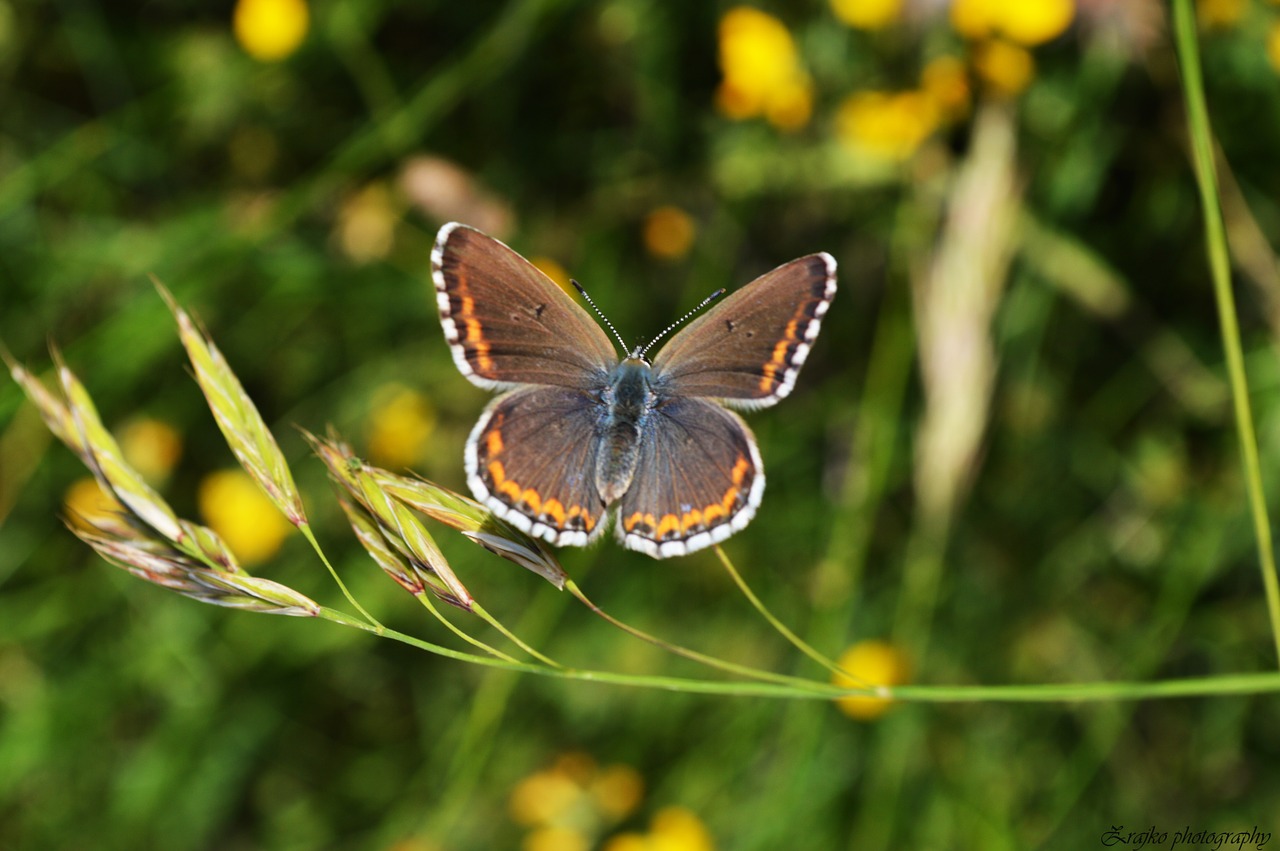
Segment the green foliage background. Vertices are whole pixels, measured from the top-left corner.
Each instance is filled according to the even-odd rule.
[[[202,317],[289,455],[325,547],[362,602],[399,630],[446,638],[357,548],[293,424],[359,436],[373,390],[393,379],[428,393],[440,420],[421,474],[462,491],[461,443],[487,397],[456,374],[439,334],[427,271],[437,221],[404,206],[389,256],[358,264],[338,250],[333,234],[344,199],[425,151],[459,162],[515,210],[514,248],[559,259],[631,339],[651,333],[717,286],[735,287],[792,256],[827,249],[841,262],[841,291],[793,397],[751,418],[770,478],[761,515],[725,547],[757,591],[789,623],[831,655],[858,639],[890,637],[908,649],[919,636],[900,635],[904,567],[918,538],[913,440],[927,402],[915,372],[912,269],[926,260],[971,127],[961,122],[901,169],[844,168],[830,117],[847,92],[913,86],[925,53],[964,48],[942,21],[874,36],[844,29],[819,2],[777,4],[817,85],[815,120],[792,136],[715,113],[717,4],[558,0],[490,4],[320,3],[305,47],[282,64],[258,64],[236,47],[226,7],[174,2],[111,6],[90,2],[0,5],[0,333],[19,359],[38,365],[54,339],[113,424],[144,411],[178,425],[187,449],[165,495],[188,517],[200,477],[233,462],[188,374],[167,311],[146,278],[152,271]],[[447,849],[518,847],[522,831],[505,812],[512,785],[569,750],[637,768],[648,788],[634,827],[665,804],[691,808],[725,849],[1093,847],[1110,826],[1280,831],[1280,708],[1271,696],[1085,704],[903,704],[874,724],[855,723],[824,702],[695,696],[482,671],[328,624],[219,611],[139,583],[95,558],[58,524],[57,505],[79,466],[24,410],[16,385],[2,384],[0,404],[0,848],[388,848],[412,838]],[[937,604],[914,614],[932,625],[917,681],[984,684],[1158,679],[1275,668],[1231,412],[1172,42],[1163,30],[1148,50],[1127,54],[1081,28],[1036,51],[1037,78],[1013,110],[1022,205],[1010,273],[991,331],[1000,364],[983,453],[945,545]],[[1231,178],[1224,194],[1265,484],[1276,495],[1280,421],[1275,235],[1280,227],[1280,97],[1262,44],[1276,11],[1256,4],[1238,27],[1202,38],[1210,113]],[[657,563],[608,543],[561,559],[596,602],[633,624],[691,647],[773,670],[825,677],[752,614],[709,553]],[[533,576],[442,533],[454,569],[487,609],[554,657],[585,668],[716,676],[623,636]],[[674,264],[647,255],[640,234],[645,214],[663,203],[687,209],[700,225],[693,253]],[[258,572],[335,606],[340,600],[315,558],[298,539]],[[233,150],[245,137],[276,149],[265,170],[244,169]],[[1088,306],[1099,291],[1124,300],[1111,314]],[[870,468],[882,488],[848,485]]]

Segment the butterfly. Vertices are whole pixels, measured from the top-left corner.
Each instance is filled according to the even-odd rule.
[[[748,410],[772,406],[791,392],[836,292],[836,262],[828,253],[816,253],[785,263],[724,298],[680,330],[649,361],[646,347],[636,347],[620,357],[603,329],[578,303],[532,264],[504,244],[469,226],[451,222],[440,229],[431,257],[441,324],[456,366],[467,379],[484,389],[505,391],[486,407],[465,444],[467,482],[478,501],[526,533],[559,546],[588,544],[604,532],[616,508],[616,536],[624,546],[656,558],[685,555],[724,540],[750,523],[762,499],[765,479],[758,446],[747,424],[729,407]]]

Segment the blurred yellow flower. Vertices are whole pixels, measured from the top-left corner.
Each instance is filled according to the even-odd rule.
[[[1197,18],[1200,26],[1206,29],[1223,28],[1228,28],[1238,24],[1243,17],[1246,10],[1247,0],[1197,0]]]
[[[628,832],[614,836],[604,846],[603,851],[714,851],[715,845],[711,835],[696,814],[685,808],[672,806],[658,811],[652,819],[648,833]]]
[[[565,268],[554,259],[543,256],[534,256],[529,258],[530,262],[564,291],[572,295],[576,292],[572,286],[569,274]]]
[[[522,851],[590,851],[591,844],[588,838],[579,831],[572,828],[552,826],[539,828],[527,834],[521,844]]]
[[[297,49],[305,37],[309,23],[309,11],[305,0],[237,0],[233,16],[233,28],[236,39],[249,55],[261,61],[276,61],[287,57]]]
[[[761,116],[780,129],[795,130],[807,124],[812,112],[812,81],[800,64],[791,34],[779,19],[753,8],[741,6],[729,10],[721,19],[719,27],[719,57],[723,78],[717,93],[717,105],[726,116],[738,120]]]
[[[1020,93],[1030,84],[1035,72],[1034,60],[1029,51],[1021,47],[998,40],[982,43],[976,48],[973,59],[973,65],[976,72],[992,89],[1001,94],[1012,97]]]
[[[400,384],[389,384],[374,391],[372,407],[366,423],[366,439],[370,460],[377,465],[394,469],[411,466],[421,459],[436,422],[435,411],[429,400],[417,391]]]
[[[553,823],[575,806],[585,792],[574,779],[563,772],[552,769],[534,773],[521,780],[512,791],[508,803],[511,816],[516,823],[529,827]]]
[[[633,768],[621,764],[600,768],[590,755],[579,752],[569,752],[560,756],[550,768],[532,773],[516,784],[507,802],[513,821],[530,829],[523,842],[524,851],[585,849],[591,847],[602,832],[631,814],[638,806],[643,795],[643,780]]]
[[[400,217],[386,184],[374,182],[348,197],[339,212],[335,236],[341,251],[356,263],[366,263],[383,259],[389,254],[394,242],[395,229]]]
[[[650,212],[646,218],[643,230],[643,240],[648,251],[653,255],[662,259],[673,260],[681,258],[687,254],[691,247],[696,233],[696,226],[692,217],[680,208],[673,206],[661,206]]]
[[[589,785],[589,792],[600,810],[614,820],[620,820],[631,814],[639,805],[644,793],[644,783],[642,777],[634,768],[624,765],[612,765],[602,769]]]
[[[140,473],[148,482],[157,483],[166,479],[181,456],[183,446],[181,437],[173,427],[162,421],[151,418],[138,418],[129,422],[121,429],[118,439],[125,461]]]
[[[837,137],[849,148],[866,152],[889,159],[900,160],[909,157],[939,125],[939,110],[933,99],[921,90],[895,93],[871,91],[856,92],[845,99],[838,109],[835,120]]]
[[[1266,43],[1266,51],[1269,62],[1272,68],[1278,73],[1280,73],[1280,21],[1272,24],[1268,32]]]
[[[663,851],[713,851],[714,843],[710,834],[700,819],[691,811],[682,807],[668,807],[656,812],[651,823],[651,844]]]
[[[289,523],[248,474],[237,467],[209,473],[200,483],[197,495],[198,508],[205,521],[225,542],[240,562],[245,565],[260,563],[274,555],[293,526]]]
[[[960,59],[950,56],[942,56],[928,62],[921,73],[921,90],[932,100],[943,119],[953,120],[961,117],[968,112],[971,95],[966,66]]]
[[[77,480],[70,485],[64,494],[63,505],[67,520],[77,528],[88,530],[95,521],[103,521],[118,515],[126,509],[108,492],[103,490],[96,479],[90,475]]]
[[[956,31],[970,39],[983,39],[999,35],[1025,46],[1035,46],[1062,35],[1076,15],[1075,0],[953,0],[951,7],[951,22]]]
[[[905,655],[893,645],[883,641],[869,640],[857,643],[844,652],[836,664],[849,674],[835,673],[832,678],[833,684],[844,687],[890,686],[907,682],[910,677],[910,665]],[[884,714],[893,702],[889,697],[849,696],[837,699],[838,707],[849,717],[859,720],[872,720]]]
[[[903,4],[902,0],[830,0],[830,5],[836,17],[849,26],[854,28],[872,30],[882,28],[900,18]]]

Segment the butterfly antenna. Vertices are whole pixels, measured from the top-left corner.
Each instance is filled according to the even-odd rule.
[[[588,303],[603,323],[608,327],[620,344],[624,352],[629,351],[627,345],[608,318],[601,312],[582,285],[575,280],[571,279],[571,283],[580,294]]]
[[[726,288],[721,288],[712,293],[696,306],[670,325],[647,343],[636,353],[643,359],[651,347],[676,328],[717,298],[726,292]]]

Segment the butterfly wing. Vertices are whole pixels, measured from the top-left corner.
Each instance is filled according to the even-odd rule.
[[[755,439],[746,424],[734,413],[708,400],[676,397],[663,400],[649,415],[648,427],[643,432],[635,477],[619,504],[616,534],[622,545],[657,558],[684,555],[719,542],[748,525],[762,497],[765,479]]]
[[[595,486],[596,445],[595,430],[599,403],[584,393],[569,388],[551,387],[525,387],[506,393],[490,403],[475,426],[466,445],[465,462],[469,485],[476,497],[499,516],[528,533],[559,546],[585,544],[604,529],[605,506]]]
[[[560,288],[524,258],[504,244],[468,226],[453,222],[441,228],[432,255],[433,276],[442,326],[457,367],[471,382],[490,390],[525,384],[579,387],[609,370],[618,360],[612,344],[596,322]]]
[[[660,382],[673,394],[718,399],[738,408],[768,407],[788,395],[816,337],[836,290],[836,262],[829,254],[821,253],[800,258],[772,270],[731,295],[680,331],[657,355],[652,366]]]

